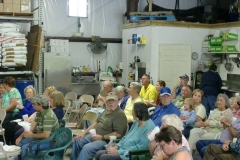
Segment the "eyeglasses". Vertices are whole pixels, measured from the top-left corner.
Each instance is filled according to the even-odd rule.
[[[163,150],[163,148],[166,143],[163,144],[157,143],[158,147],[159,145],[161,149],[162,148]]]

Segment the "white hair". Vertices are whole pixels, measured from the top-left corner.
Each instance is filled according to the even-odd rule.
[[[183,131],[181,130],[184,130],[183,124],[182,120],[176,115],[174,114],[168,114],[170,115],[166,115],[162,117],[162,122],[164,121],[166,125],[171,125],[175,127],[175,128],[181,132]]]

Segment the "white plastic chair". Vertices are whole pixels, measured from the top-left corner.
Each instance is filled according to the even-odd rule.
[[[0,154],[0,159],[5,158],[7,158],[7,160],[13,160],[14,158],[15,157],[19,155],[20,155],[21,151],[21,149],[17,151],[7,152],[4,150],[2,145],[0,143],[0,152],[3,154]]]
[[[3,137],[4,143],[6,144],[5,136],[4,133],[5,135],[5,130],[2,126],[2,124],[6,116],[6,111],[2,109],[0,109],[0,135],[4,136]]]

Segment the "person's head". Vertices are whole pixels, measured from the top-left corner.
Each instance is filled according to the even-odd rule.
[[[233,108],[233,109],[238,110],[240,109],[240,97],[239,96],[234,98],[236,99],[233,101],[233,106],[232,104]]]
[[[170,88],[166,87],[163,87],[160,91],[160,98],[162,106],[166,106],[170,104],[171,100],[171,92]]]
[[[118,109],[118,96],[115,94],[117,93],[111,92],[110,91],[106,97],[106,99],[107,105],[109,110],[112,111],[116,109],[117,107]]]
[[[149,116],[148,112],[148,108],[146,104],[142,102],[136,102],[138,103],[134,103],[133,108],[132,114],[134,119],[136,120],[143,121],[147,121]]]
[[[136,82],[131,82],[129,87],[128,90],[129,95],[133,96],[134,95],[139,95],[140,91],[141,91],[141,87],[142,87],[140,83]]]
[[[10,89],[15,87],[16,83],[15,79],[13,77],[9,76],[8,76],[4,78],[3,81],[3,85],[5,89],[9,91]]]
[[[36,96],[36,91],[32,85],[27,86],[24,90],[24,93],[26,97],[26,99],[32,98],[32,97]]]
[[[185,110],[189,110],[189,111],[193,110],[193,105],[194,105],[193,101],[194,103],[193,98],[186,98],[184,101],[184,108]]]
[[[184,86],[183,86],[181,90],[181,94],[183,99],[191,97],[192,91],[192,87],[190,85],[186,85]]]
[[[217,66],[215,64],[211,64],[213,65],[210,65],[209,70],[216,72],[217,70]]]
[[[203,91],[199,89],[195,89],[193,92],[193,96],[194,104],[200,104],[204,95],[204,92]]]
[[[183,74],[183,75],[179,77],[181,82],[181,85],[184,86],[188,84],[189,78],[187,74]]]
[[[158,146],[160,146],[166,155],[170,157],[171,156],[179,149],[179,146],[182,146],[182,133],[174,127],[170,125],[166,127],[163,127],[160,132],[155,135],[155,141],[156,141]]]
[[[162,126],[160,127],[165,127],[171,125],[175,127],[177,129],[182,132],[184,129],[182,120],[176,115],[174,114],[169,114],[162,117]]]
[[[143,74],[142,79],[141,77],[142,83],[143,86],[148,86],[150,83],[150,76],[146,74]]]
[[[45,110],[49,108],[49,103],[47,97],[44,95],[38,95],[29,99],[32,104],[34,109],[39,112],[43,112]]]
[[[103,83],[103,87],[104,89],[107,93],[112,92],[113,88],[113,86],[112,82],[107,80],[108,81],[104,81]]]
[[[1,84],[0,82],[0,95],[3,95],[5,91],[5,89],[2,82]]]
[[[124,97],[127,93],[127,89],[123,86],[117,86],[116,88],[116,92],[119,99],[120,97],[120,99]]]
[[[55,91],[57,91],[57,90],[54,86],[50,86],[46,88],[43,94],[46,96],[49,101],[50,101],[50,94]]]
[[[156,89],[158,92],[162,89],[160,88],[166,87],[166,85],[165,81],[161,80],[160,80],[156,82]]]
[[[50,106],[53,107],[65,107],[65,105],[64,96],[62,92],[58,91],[55,91],[51,93],[50,96]]]
[[[219,110],[224,110],[231,107],[230,106],[230,105],[228,96],[225,94],[220,94],[217,96],[217,100],[215,104]]]

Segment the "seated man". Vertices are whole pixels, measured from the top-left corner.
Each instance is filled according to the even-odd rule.
[[[204,155],[204,156],[203,160],[239,160],[240,158],[240,136],[238,136],[236,143],[234,143],[230,141],[225,142],[222,146],[219,146],[214,144],[210,144],[207,149]]]
[[[74,138],[75,140],[73,144],[71,155],[71,160],[92,160],[93,156],[95,155],[97,151],[105,149],[105,145],[109,142],[109,137],[114,135],[117,137],[123,137],[127,129],[127,119],[123,111],[119,108],[118,103],[118,99],[117,95],[112,92],[111,91],[106,98],[107,104],[107,108],[102,114],[97,121],[98,122],[93,123],[89,128],[79,135]],[[91,129],[96,129],[96,135],[92,135],[88,134]]]
[[[182,87],[181,91],[181,95],[177,96],[173,101],[174,105],[178,107],[177,108],[181,109],[183,106],[184,101],[186,98],[190,98],[192,93],[192,87],[188,85],[186,85]]]
[[[221,121],[225,129],[221,134],[220,140],[201,140],[197,141],[196,146],[197,149],[201,157],[203,158],[205,151],[207,148],[209,144],[215,144],[221,146],[226,142],[226,141],[231,140],[232,142],[233,138],[237,138],[239,134],[240,130],[240,118],[239,118],[234,122],[231,125],[231,122],[225,117],[221,119]]]
[[[178,78],[180,78],[180,80],[174,87],[172,91],[172,93],[171,98],[174,99],[178,96],[181,96],[181,93],[182,87],[188,84],[189,79],[188,75],[184,74]]]
[[[49,108],[49,103],[45,95],[40,95],[30,99],[30,102],[31,100],[33,106],[37,113],[35,118],[33,122],[31,123],[31,127],[30,131],[26,131],[26,129],[16,140],[16,145],[20,146],[22,150],[20,159],[23,160],[27,155],[28,146],[32,141],[42,139],[47,139],[55,129],[59,128],[59,125],[58,120],[55,114],[51,108]],[[46,149],[44,150],[51,148],[51,144],[50,143],[47,143],[40,145],[40,149]],[[33,146],[33,150],[37,150],[37,146]],[[35,130],[36,128],[37,133],[34,133],[31,131]]]
[[[162,121],[161,120],[164,115],[171,114],[176,114],[179,118],[180,116],[180,112],[178,108],[171,102],[171,90],[167,87],[163,87],[160,91],[160,97],[161,103],[155,107],[157,108],[155,109],[153,114],[151,115],[151,119],[152,119],[156,126],[160,127],[162,125]]]

